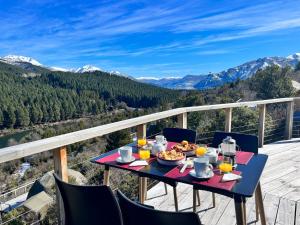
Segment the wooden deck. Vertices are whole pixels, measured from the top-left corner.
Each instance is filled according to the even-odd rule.
[[[300,138],[278,142],[266,145],[260,149],[260,153],[268,154],[269,158],[261,180],[267,224],[290,225],[300,225]],[[235,219],[235,213],[233,201],[227,197],[216,195],[216,207],[212,209],[212,202],[211,193],[201,191],[201,206],[197,208],[199,217],[204,225],[213,225],[217,224],[228,225],[236,224]],[[164,195],[164,185],[160,183],[148,191],[146,204],[153,205],[157,209],[174,211],[174,206],[173,193],[171,187],[168,187],[168,195]],[[179,209],[182,211],[192,211],[192,189],[190,185],[181,184],[177,187],[179,202]],[[247,200],[247,224],[261,224],[260,221],[255,221],[255,211],[254,198]]]

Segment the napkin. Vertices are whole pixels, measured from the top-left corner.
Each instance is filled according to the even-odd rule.
[[[222,182],[232,181],[241,179],[243,177],[241,176],[236,174],[230,173],[226,173],[228,174],[224,174],[222,178]]]
[[[137,160],[128,165],[131,167],[140,166],[147,166],[148,164],[148,162],[144,160]]]

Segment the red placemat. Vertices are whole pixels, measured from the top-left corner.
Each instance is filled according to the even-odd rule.
[[[131,163],[127,164],[121,164],[117,162],[116,163],[116,159],[120,156],[119,153],[115,153],[110,155],[109,155],[100,159],[96,160],[96,162],[109,165],[113,165],[118,167],[132,170],[137,171],[138,171],[144,168],[146,166],[135,166],[133,167],[128,165]],[[133,153],[133,155],[136,159],[140,159],[138,154],[137,153]],[[147,160],[149,164],[156,158],[154,157],[152,157],[148,160]]]
[[[177,144],[179,143],[175,142],[168,142],[167,146],[167,150],[171,150],[171,148]]]
[[[250,152],[238,151],[236,153],[236,161],[237,161],[236,163],[238,164],[247,165],[249,161],[250,161],[254,154],[255,153]],[[223,158],[223,156],[219,156],[218,160],[222,160]]]
[[[203,181],[201,181],[197,180],[189,175],[189,172],[193,169],[187,169],[183,172],[185,173],[180,173],[181,166],[177,166],[179,167],[174,168],[164,175],[165,176],[169,178],[178,179],[183,181],[190,182],[195,184],[199,184],[207,186],[213,187],[230,191],[233,188],[237,181],[235,181],[221,182],[222,177],[223,175],[218,174],[216,170],[215,173],[213,177],[207,180]],[[239,171],[233,171],[234,174],[240,175],[242,173]]]
[[[247,165],[249,161],[250,161],[254,154],[254,153],[251,152],[237,151],[236,155],[237,159],[237,164],[242,164]]]

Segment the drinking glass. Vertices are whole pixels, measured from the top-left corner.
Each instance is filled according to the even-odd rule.
[[[224,157],[220,164],[219,165],[219,169],[221,172],[222,173],[228,173],[232,172],[233,165],[232,164],[232,159],[229,157],[224,156]]]
[[[146,149],[143,148],[139,149],[139,156],[141,160],[146,160],[150,158],[150,149]]]
[[[138,146],[141,147],[147,144],[147,143],[146,139],[138,139]]]
[[[200,157],[205,155],[207,151],[207,146],[205,145],[198,145],[200,146],[196,149],[195,153],[197,157]]]

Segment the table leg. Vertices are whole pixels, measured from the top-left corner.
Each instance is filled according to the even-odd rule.
[[[216,206],[216,204],[215,193],[212,193],[212,198],[213,208],[217,207]]]
[[[168,184],[164,183],[165,193],[166,196],[168,193],[167,185]]]
[[[193,189],[193,212],[196,212],[196,198],[197,192],[196,194],[197,190]]]
[[[259,182],[256,189],[255,193],[257,201],[256,204],[258,204],[259,214],[260,214],[261,222],[262,225],[266,225],[266,221],[264,208],[262,194],[260,182]]]
[[[236,218],[237,225],[246,225],[246,223],[244,213],[243,201],[241,197],[239,195],[238,197],[234,197],[235,206]]]
[[[258,202],[257,193],[255,193],[255,203],[256,217],[256,221],[259,221],[259,213]]]
[[[247,221],[247,220],[246,217],[247,219],[246,214],[246,198],[243,198],[243,213],[245,224]]]
[[[104,178],[103,183],[104,185],[109,186],[109,178],[110,172],[109,168],[110,170],[109,166],[105,165],[104,174]]]
[[[178,204],[177,191],[176,187],[173,187],[174,202],[175,207],[175,211],[178,212]]]
[[[196,206],[200,206],[201,205],[200,192],[199,194],[200,191],[198,189],[196,194],[197,194],[198,205]]]
[[[143,177],[139,177],[139,200],[141,204],[144,204],[146,194],[147,188],[147,178]]]
[[[144,202],[147,198],[147,180],[146,176],[143,180],[143,187],[144,191],[143,200]]]
[[[139,182],[139,202],[142,203],[143,203],[143,196],[142,198],[143,194],[143,190],[142,177],[140,177],[138,178]]]

